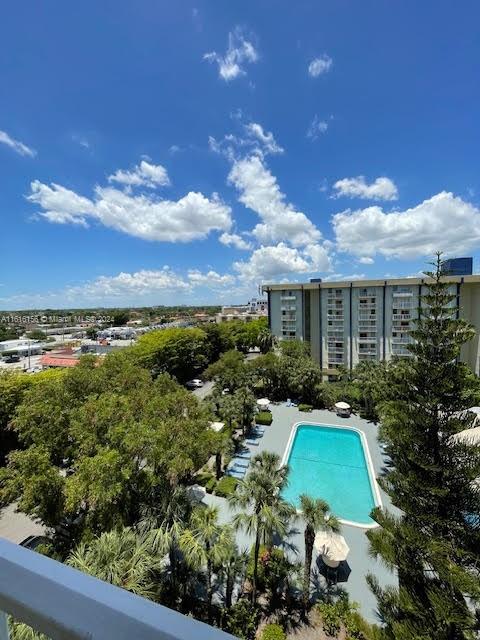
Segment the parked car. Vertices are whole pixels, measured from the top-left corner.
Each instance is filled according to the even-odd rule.
[[[202,380],[198,379],[195,379],[188,381],[186,384],[187,387],[192,389],[199,388],[203,387],[204,384]]]
[[[9,363],[16,363],[20,362],[20,356],[18,355],[9,355],[4,357],[4,362]]]
[[[42,545],[49,544],[50,540],[46,536],[36,535],[32,535],[25,538],[21,543],[20,541],[20,545],[28,549],[35,551],[38,547]]]

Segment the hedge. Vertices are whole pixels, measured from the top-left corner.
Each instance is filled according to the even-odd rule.
[[[283,629],[279,624],[267,624],[264,628],[261,636],[261,640],[286,640],[286,635]]]
[[[258,413],[257,413],[255,417],[255,420],[256,424],[263,425],[270,425],[272,422],[273,418],[271,413],[267,411],[262,411]]]
[[[235,492],[238,482],[234,477],[228,476],[223,476],[218,482],[215,489],[215,495],[222,497],[227,497],[231,495]]]
[[[298,406],[298,410],[304,412],[311,412],[313,408],[313,406],[309,404],[301,404]]]
[[[206,492],[213,493],[217,484],[217,480],[216,480],[215,476],[212,475],[212,476],[207,482],[205,485]]]

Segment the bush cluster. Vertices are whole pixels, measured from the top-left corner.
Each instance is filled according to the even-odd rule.
[[[272,423],[273,419],[272,414],[268,411],[262,411],[258,413],[257,413],[255,417],[255,420],[256,424],[261,425],[269,425]]]
[[[214,491],[215,495],[226,498],[234,493],[236,489],[238,482],[236,479],[230,476],[223,476],[217,483]]]

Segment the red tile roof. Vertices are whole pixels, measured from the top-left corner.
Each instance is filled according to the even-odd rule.
[[[69,356],[60,353],[58,354],[47,354],[42,356],[40,363],[42,366],[49,367],[73,367],[77,365],[79,361],[79,359],[75,357]]]

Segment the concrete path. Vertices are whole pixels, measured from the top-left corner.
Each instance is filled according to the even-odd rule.
[[[37,523],[24,514],[16,511],[16,504],[12,503],[0,511],[0,536],[10,541],[18,544],[31,535],[43,535],[45,532],[45,527]]]
[[[311,422],[330,425],[352,426],[362,431],[366,437],[374,469],[377,476],[381,473],[385,460],[377,441],[377,426],[356,416],[347,419],[338,417],[334,412],[323,410],[315,410],[310,413],[301,413],[294,407],[288,407],[283,403],[271,406],[273,418],[272,425],[266,427],[264,436],[260,440],[258,446],[249,446],[253,454],[266,450],[276,452],[283,458],[293,425],[297,422]],[[359,603],[362,615],[370,622],[378,622],[376,614],[376,599],[370,591],[365,580],[367,573],[374,573],[382,586],[396,583],[395,577],[379,563],[369,556],[369,544],[363,528],[343,525],[342,532],[350,548],[348,560],[351,570],[348,582],[340,585],[348,591],[351,600]],[[295,550],[290,550],[289,555],[297,561],[303,561],[304,554],[303,523],[299,517],[296,528],[289,537],[288,542]],[[220,510],[220,520],[224,523],[230,522],[234,514],[225,499],[207,494],[203,502],[218,506]],[[254,541],[243,533],[239,531],[237,539],[240,548],[249,548]],[[380,490],[383,506],[390,509],[391,505],[388,496]],[[323,578],[320,578],[320,587],[323,587]]]

